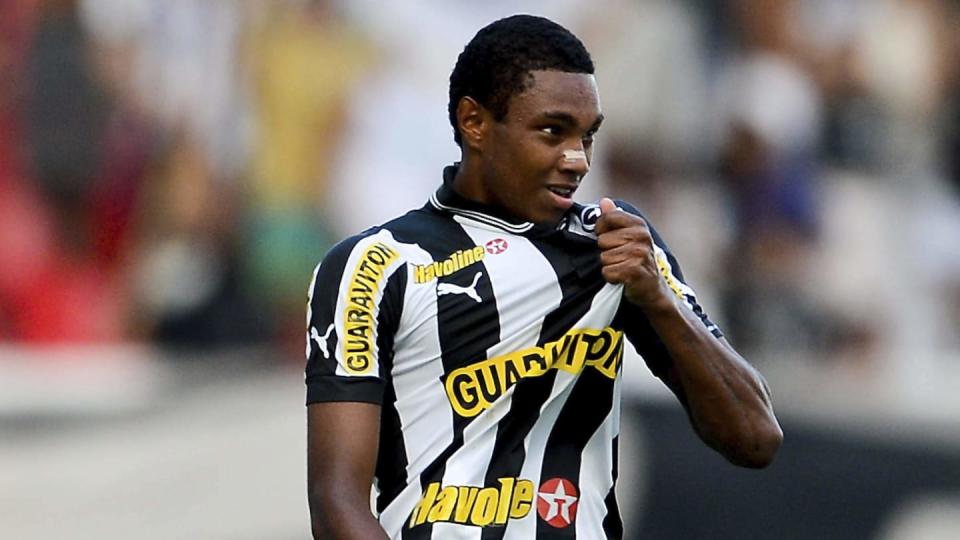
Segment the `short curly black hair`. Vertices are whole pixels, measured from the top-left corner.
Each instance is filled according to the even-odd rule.
[[[509,99],[527,89],[532,81],[531,71],[546,70],[594,74],[594,65],[590,55],[581,41],[566,28],[546,18],[530,15],[514,15],[496,21],[479,30],[460,55],[450,77],[448,112],[456,144],[461,146],[461,138],[457,123],[456,111],[461,98],[468,95],[492,112],[495,119],[499,121],[506,117]]]

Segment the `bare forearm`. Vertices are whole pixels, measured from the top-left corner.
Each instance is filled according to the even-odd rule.
[[[369,501],[345,501],[341,494],[332,493],[324,494],[313,492],[310,497],[311,522],[313,538],[317,540],[388,540],[388,537],[376,518],[368,511]]]
[[[680,304],[676,297],[670,296],[644,310],[653,327],[669,351],[672,362],[667,383],[683,394],[694,427],[701,438],[735,464],[751,467],[763,467],[770,463],[782,440],[782,433],[774,414],[768,389],[761,375],[740,356],[727,342],[712,335],[691,310]]]
[[[380,408],[368,403],[313,403],[308,409],[308,498],[314,539],[346,540],[387,539],[387,535],[370,511],[370,491],[376,461]]]

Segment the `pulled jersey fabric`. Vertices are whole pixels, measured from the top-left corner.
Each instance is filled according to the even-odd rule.
[[[493,539],[621,538],[623,533],[614,488],[617,479],[620,391],[624,338],[631,341],[655,375],[663,375],[671,359],[642,312],[624,299],[622,286],[604,282],[594,227],[600,213],[597,205],[574,205],[556,228],[508,220],[491,209],[461,197],[451,188],[455,167],[446,168],[443,185],[424,207],[335,245],[315,271],[309,293],[306,383],[307,403],[339,401],[371,402],[382,406],[378,463],[376,467],[376,513],[391,539]],[[722,335],[698,305],[694,291],[685,284],[676,260],[652,227],[657,261],[668,285],[718,338]],[[640,215],[626,203],[616,201],[622,209]]]

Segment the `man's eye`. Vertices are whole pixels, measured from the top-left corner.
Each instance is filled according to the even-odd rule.
[[[549,126],[541,128],[542,132],[548,135],[557,136],[562,134],[562,128],[558,126]]]

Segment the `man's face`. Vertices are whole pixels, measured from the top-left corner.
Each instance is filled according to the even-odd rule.
[[[530,88],[510,98],[507,115],[499,122],[493,122],[490,134],[482,143],[482,201],[497,206],[518,218],[540,224],[556,224],[572,204],[573,193],[588,170],[592,154],[593,137],[603,120],[595,78],[588,74],[553,71],[532,71],[533,83]]]

